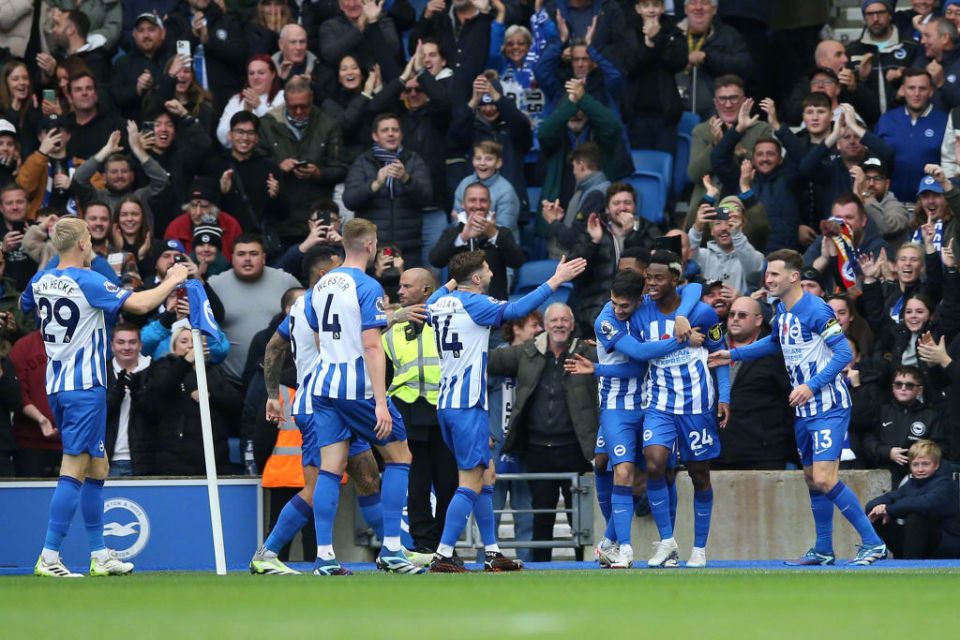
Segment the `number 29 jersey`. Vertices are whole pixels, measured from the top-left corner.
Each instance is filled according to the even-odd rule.
[[[67,268],[62,270],[55,269],[38,272],[31,280],[21,297],[21,306],[26,311],[36,310],[47,355],[46,380],[46,394],[90,389],[98,386],[107,387],[107,350],[109,342],[108,330],[115,324],[117,313],[131,293],[111,283],[98,273],[85,269]]]
[[[291,412],[295,415],[312,414],[311,389],[310,381],[316,370],[319,353],[316,344],[314,326],[318,325],[312,305],[313,290],[310,290],[296,299],[291,306],[288,314],[275,331],[289,342],[297,373],[297,387]]]
[[[480,406],[487,410],[487,369],[490,327],[500,326],[507,303],[483,294],[460,291],[447,292],[442,288],[427,302],[429,319],[434,329],[441,361],[441,376],[437,409],[466,409]]]
[[[315,285],[312,295],[312,313],[305,314],[312,328],[318,332],[320,353],[312,383],[312,395],[335,399],[358,400],[373,398],[373,390],[368,372],[365,365],[362,332],[368,329],[379,329],[387,326],[382,288],[377,281],[360,270],[352,267],[339,267],[325,274]]]

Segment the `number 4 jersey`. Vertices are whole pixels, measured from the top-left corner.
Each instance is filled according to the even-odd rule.
[[[312,395],[335,399],[358,400],[373,398],[373,390],[364,359],[363,330],[387,327],[382,287],[376,280],[356,268],[340,267],[325,274],[314,287],[312,297],[312,313],[305,314],[310,326],[318,332],[320,353],[312,383]]]
[[[112,284],[101,275],[88,269],[66,268],[38,272],[31,280],[21,297],[21,306],[26,311],[36,310],[48,358],[46,372],[46,394],[87,389],[99,386],[106,387],[107,350],[109,342],[108,331],[115,324],[118,311],[131,293]]]

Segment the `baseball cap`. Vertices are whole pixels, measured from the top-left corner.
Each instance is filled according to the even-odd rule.
[[[873,156],[867,156],[860,166],[864,172],[871,170],[881,173],[885,178],[890,176],[888,170],[884,162],[879,157]]]
[[[135,26],[142,20],[146,20],[152,23],[158,27],[162,29],[163,27],[163,23],[160,17],[154,13],[150,12],[143,12],[138,15],[135,21]]]
[[[210,244],[215,246],[219,249],[222,248],[222,230],[219,226],[213,225],[200,225],[194,228],[193,241],[194,246],[201,244]]]
[[[15,136],[17,132],[15,126],[9,121],[5,119],[0,119],[0,135],[5,134],[9,134]]]
[[[182,254],[187,254],[183,245],[180,241],[176,239],[171,238],[164,240],[164,252],[170,250],[174,250]]]
[[[940,184],[930,175],[926,175],[921,181],[917,192],[917,196],[926,191],[930,191],[942,194],[943,190]]]

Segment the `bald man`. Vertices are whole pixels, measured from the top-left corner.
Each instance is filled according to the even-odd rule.
[[[312,76],[317,57],[307,49],[307,31],[299,25],[293,23],[285,25],[281,30],[278,41],[279,51],[271,56],[283,81],[294,75],[306,74]]]
[[[424,556],[407,554],[411,560],[428,562],[439,544],[448,505],[458,487],[458,470],[452,453],[443,441],[437,416],[437,394],[440,377],[439,357],[433,328],[426,323],[425,302],[438,286],[434,273],[424,268],[409,268],[401,274],[398,291],[401,308],[388,314],[389,327],[383,336],[384,349],[392,369],[392,380],[387,391],[407,426],[408,443],[412,456],[408,488],[408,515],[415,552]],[[431,509],[430,496],[432,486],[437,498],[435,514]]]
[[[731,386],[731,413],[727,428],[720,431],[722,454],[711,466],[717,469],[784,469],[787,462],[795,459],[792,413],[787,400],[791,389],[790,381],[784,371],[782,352],[755,360],[736,363],[730,368]],[[759,302],[751,297],[743,296],[733,301],[728,314],[726,341],[730,348],[748,345],[767,333]]]
[[[831,70],[838,78],[840,90],[838,103],[850,103],[872,130],[881,113],[878,96],[862,79],[858,71],[854,70],[843,44],[833,40],[825,40],[818,44],[814,53],[815,66]],[[811,77],[804,77],[797,82],[789,99],[785,113],[789,123],[798,125],[802,122],[803,99],[811,90]]]

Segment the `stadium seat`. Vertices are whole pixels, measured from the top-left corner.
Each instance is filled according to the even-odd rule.
[[[524,294],[535,289],[553,275],[557,265],[558,260],[537,260],[526,263],[520,267],[517,273],[517,283],[515,289],[515,293],[520,294]]]
[[[677,151],[674,162],[673,179],[672,187],[674,194],[679,195],[689,183],[688,168],[692,142],[692,130],[700,121],[699,115],[692,112],[684,112],[678,125],[678,140]]]
[[[671,154],[660,151],[648,150],[633,150],[631,153],[634,165],[634,174],[643,173],[653,173],[658,174],[663,177],[663,182],[666,187],[672,186],[673,167],[674,159]]]
[[[527,191],[528,201],[530,206],[531,214],[536,217],[541,197],[541,187],[532,186],[528,186]]]
[[[657,224],[662,223],[664,210],[667,200],[667,186],[660,174],[645,172],[639,172],[623,180],[632,185],[637,192],[640,203],[640,214],[645,218]]]

